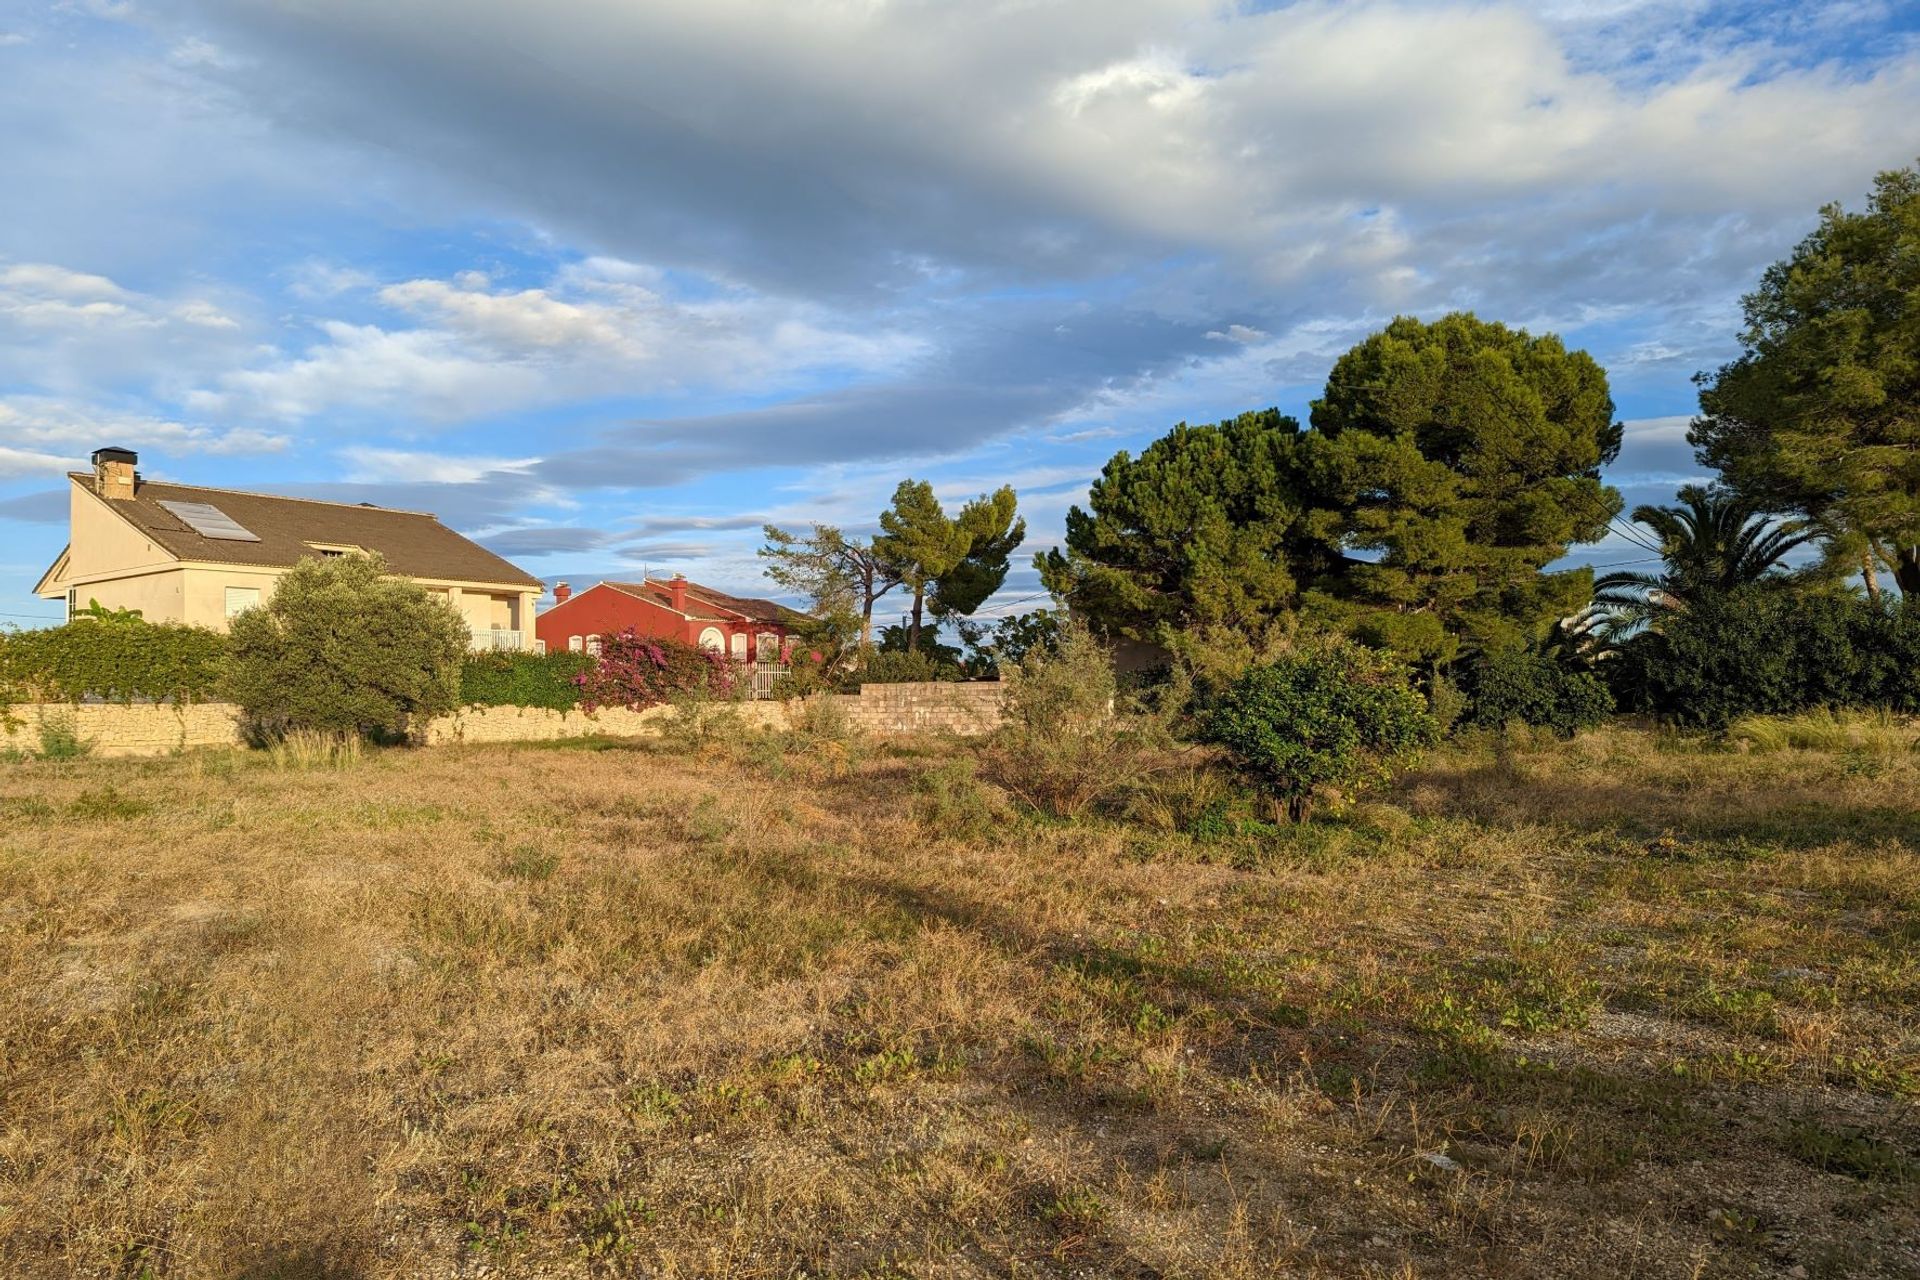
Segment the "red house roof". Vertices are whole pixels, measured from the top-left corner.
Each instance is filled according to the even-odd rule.
[[[769,600],[734,596],[687,580],[684,615],[699,620],[725,621],[739,619],[785,625],[804,620],[805,615]],[[606,582],[601,585],[667,609],[673,609],[671,583],[650,579],[640,583]]]

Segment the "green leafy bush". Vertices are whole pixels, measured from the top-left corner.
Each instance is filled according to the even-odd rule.
[[[1167,766],[1171,741],[1165,717],[1145,714],[1132,705],[1121,705],[1110,655],[1083,626],[1064,626],[1052,648],[1033,648],[1019,665],[1007,668],[1002,703],[1003,723],[987,744],[984,759],[989,779],[1037,810],[1070,819],[1099,803],[1127,793],[1147,777]]]
[[[1646,712],[1680,725],[1719,729],[1749,715],[1787,715],[1811,709],[1881,709],[1902,713],[1920,712],[1920,601],[1872,601],[1845,594],[1745,590],[1697,599],[1688,608],[1624,643],[1618,655],[1601,666],[1622,708]]]
[[[881,650],[877,648],[866,655],[851,681],[855,688],[865,684],[881,684],[950,681],[958,681],[963,675],[962,668],[927,651]]]
[[[1603,723],[1614,710],[1614,696],[1596,675],[1567,671],[1548,656],[1516,647],[1488,654],[1469,671],[1467,679],[1468,723],[1484,728],[1502,729],[1516,722],[1548,729],[1564,739]]]
[[[409,581],[389,577],[380,557],[355,555],[325,560],[305,559],[282,578],[267,605],[238,614],[231,627],[231,652],[224,689],[243,709],[254,737],[269,742],[297,729],[397,739],[420,729],[425,721],[458,705],[460,665],[470,649],[467,627],[452,607]]]
[[[639,710],[668,703],[732,698],[743,692],[739,666],[722,655],[676,640],[641,636],[630,628],[616,635],[603,638],[601,656],[576,678],[580,695],[579,706],[588,711],[611,706]]]
[[[460,701],[462,705],[535,707],[563,711],[579,706],[581,690],[578,678],[592,668],[595,659],[585,653],[562,651],[541,655],[529,653],[486,653],[469,656],[462,665],[460,679]]]
[[[1437,727],[1424,699],[1411,687],[1405,669],[1383,655],[1352,642],[1333,641],[1252,667],[1219,695],[1205,721],[1205,736],[1225,749],[1245,774],[1295,822],[1305,820],[1317,790],[1333,787],[1345,795],[1390,779],[1393,769],[1436,740]]]
[[[187,703],[211,698],[219,683],[228,646],[226,637],[204,628],[146,622],[135,610],[106,611],[96,606],[60,627],[0,634],[0,702],[78,702],[91,699],[125,703],[143,701]]]

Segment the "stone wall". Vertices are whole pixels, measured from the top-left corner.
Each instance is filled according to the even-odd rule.
[[[237,707],[222,702],[179,706],[160,704],[25,705],[12,708],[12,721],[0,728],[0,750],[38,751],[42,723],[68,724],[96,755],[112,757],[161,755],[192,748],[241,746]],[[1000,722],[999,683],[933,683],[865,685],[858,694],[830,695],[858,731],[882,735],[945,732],[966,735],[988,732]],[[660,735],[676,712],[664,706],[637,712],[611,707],[593,713],[499,706],[466,708],[431,722],[426,733],[427,745],[551,740],[596,735],[639,737]],[[764,701],[733,704],[724,710],[751,729],[785,728],[789,719],[785,704]]]
[[[11,719],[0,730],[0,749],[38,751],[43,724],[70,726],[80,740],[91,743],[93,754],[110,757],[159,755],[197,747],[239,745],[238,708],[221,702],[178,706],[167,704],[138,704],[28,705],[11,707]]]
[[[852,725],[874,735],[938,732],[972,735],[989,732],[1000,723],[1002,686],[997,682],[925,682],[864,685],[857,695],[838,695],[836,699],[844,708]]]
[[[521,741],[541,741],[590,736],[647,737],[660,735],[677,713],[674,708],[662,706],[636,711],[619,708],[604,708],[592,713],[506,706],[468,707],[430,722],[426,738],[427,745]],[[747,702],[716,709],[755,729],[782,728],[786,725],[785,705],[773,702]]]

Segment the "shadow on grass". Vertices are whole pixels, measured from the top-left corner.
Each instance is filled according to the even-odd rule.
[[[1920,809],[1831,803],[1797,791],[1761,790],[1726,795],[1721,804],[1689,790],[1565,776],[1538,778],[1489,764],[1465,767],[1437,767],[1406,776],[1396,790],[1395,798],[1425,815],[1466,819],[1498,829],[1540,825],[1647,840],[1668,836],[1723,845],[1722,850],[1702,849],[1709,856],[1740,856],[1743,844],[1797,851],[1847,841],[1868,843],[1891,842],[1920,850]]]

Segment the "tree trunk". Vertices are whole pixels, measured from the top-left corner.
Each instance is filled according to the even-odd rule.
[[[1894,578],[1902,593],[1909,596],[1920,595],[1920,545],[1900,548],[1893,565]]]
[[[877,597],[869,590],[865,595],[862,612],[859,650],[863,655],[871,649],[872,616]]]
[[[1866,590],[1870,601],[1877,604],[1880,598],[1880,589],[1872,550],[1870,546],[1861,551],[1861,566]]]
[[[919,644],[922,626],[922,614],[925,590],[924,585],[915,585],[910,627],[908,648],[910,652],[919,652]]]

